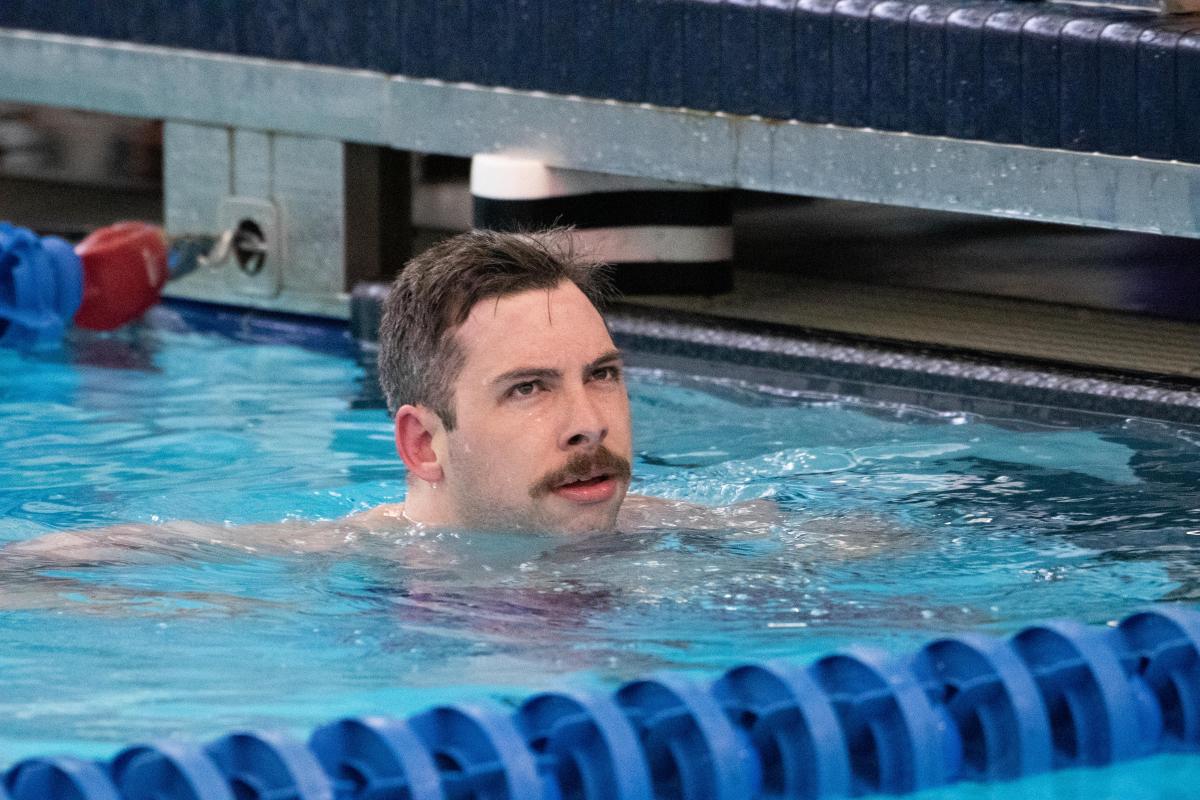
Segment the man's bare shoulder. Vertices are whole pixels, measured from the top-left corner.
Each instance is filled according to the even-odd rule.
[[[768,500],[756,500],[724,507],[710,507],[684,501],[641,495],[628,495],[622,508],[618,520],[618,528],[627,531],[648,528],[685,528],[693,530],[721,530],[736,529],[740,532],[766,531],[769,527],[784,521],[778,505]]]
[[[405,503],[391,503],[377,506],[367,510],[347,516],[342,521],[374,530],[379,529],[386,530],[412,527],[415,523],[406,516],[404,511]]]

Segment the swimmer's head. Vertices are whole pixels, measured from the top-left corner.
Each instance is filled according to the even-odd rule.
[[[418,521],[488,528],[587,531],[612,528],[629,482],[631,447],[629,410],[620,357],[598,310],[607,290],[603,271],[574,255],[564,230],[528,235],[478,231],[451,238],[413,259],[398,276],[386,301],[380,335],[379,376],[396,422],[396,446],[408,469],[407,515]]]
[[[564,282],[573,283],[597,309],[602,308],[610,288],[604,268],[576,257],[568,230],[554,229],[534,234],[518,234],[476,230],[447,239],[411,259],[395,280],[387,297],[379,335],[379,379],[392,415],[404,404],[421,405],[436,412],[451,430],[456,425],[452,388],[464,361],[461,344],[453,334],[478,302],[536,289],[552,289]]]

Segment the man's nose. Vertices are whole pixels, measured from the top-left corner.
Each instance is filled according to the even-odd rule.
[[[590,448],[595,447],[602,443],[607,435],[608,429],[605,417],[595,398],[591,397],[585,387],[579,387],[568,393],[568,420],[559,444],[562,449]]]

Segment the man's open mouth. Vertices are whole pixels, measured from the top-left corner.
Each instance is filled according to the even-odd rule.
[[[579,503],[596,503],[605,501],[613,497],[617,490],[617,482],[612,474],[606,472],[586,477],[573,478],[557,486],[552,490],[555,495]]]
[[[599,502],[613,497],[619,490],[621,485],[629,483],[631,470],[628,460],[602,446],[593,452],[582,452],[574,454],[564,466],[549,473],[531,487],[530,496],[537,500],[552,494],[559,497],[582,503]]]
[[[557,488],[593,486],[605,481],[609,480],[613,477],[606,472],[601,474],[584,478],[573,479],[563,483]]]

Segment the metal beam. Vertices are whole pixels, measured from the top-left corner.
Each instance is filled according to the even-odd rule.
[[[395,77],[376,73],[0,29],[0,100],[21,102],[380,145],[406,150],[467,156],[487,152],[523,152],[558,166],[741,188],[1200,238],[1200,165],[1035,148],[728,115]]]

